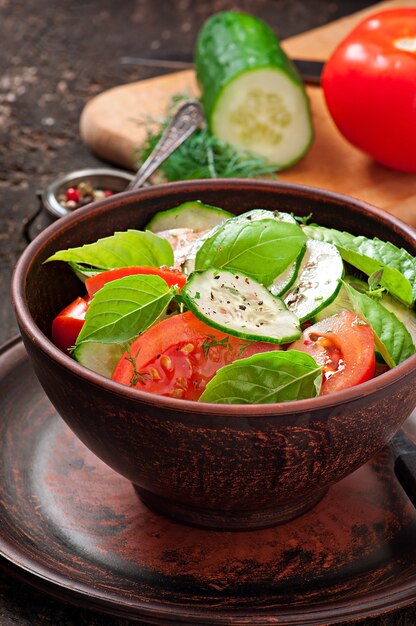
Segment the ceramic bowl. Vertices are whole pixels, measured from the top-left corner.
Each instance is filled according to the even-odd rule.
[[[293,402],[262,405],[215,405],[161,397],[123,386],[84,368],[54,346],[50,339],[52,318],[65,306],[83,292],[81,284],[64,263],[41,264],[56,250],[80,245],[128,228],[142,228],[154,213],[196,199],[239,214],[253,208],[277,209],[303,215],[311,213],[318,223],[359,234],[386,239],[416,254],[416,234],[413,229],[388,214],[357,200],[317,189],[278,183],[241,180],[217,180],[174,183],[117,195],[84,208],[54,223],[27,248],[17,264],[12,287],[15,308],[23,339],[39,380],[56,409],[85,445],[112,468],[133,483],[141,499],[150,507],[177,520],[204,527],[229,530],[267,527],[296,517],[316,504],[331,486],[365,463],[388,442],[416,406],[416,354],[397,367],[361,385],[326,396]]]

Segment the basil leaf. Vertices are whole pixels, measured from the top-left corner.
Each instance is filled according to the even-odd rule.
[[[260,283],[268,285],[294,261],[305,248],[306,237],[301,228],[295,224],[269,219],[254,221],[232,219],[225,222],[209,237],[204,242],[196,254],[195,265],[195,270],[203,270],[213,267],[235,271],[240,271]]]
[[[304,232],[311,238],[332,243],[338,248],[343,259],[361,271],[370,276],[379,270],[383,270],[380,282],[388,291],[409,306],[414,303],[416,296],[416,259],[405,250],[397,247],[389,242],[382,241],[377,238],[369,239],[363,236],[355,236],[349,233],[323,227],[310,225],[303,228]]]
[[[97,242],[66,250],[58,251],[45,261],[64,261],[79,264],[84,264],[105,270],[123,267],[138,266],[142,265],[159,267],[163,265],[172,266],[174,261],[172,247],[168,241],[148,231],[144,232],[132,230],[117,232],[113,235],[99,240]]]
[[[351,286],[344,282],[343,286],[349,298],[355,313],[361,315],[373,330],[375,338],[376,347],[387,364],[391,368],[397,365],[415,353],[415,347],[410,334],[402,322],[380,302],[374,300],[365,294],[358,291]]]
[[[84,324],[77,339],[76,345],[87,342],[114,343],[121,343],[132,339],[144,331],[158,319],[174,296],[174,288],[169,288],[164,280],[160,276],[146,275],[132,275],[107,283],[94,295],[87,312]]]
[[[92,277],[100,273],[105,270],[85,266],[81,264],[77,263],[69,262],[68,264],[74,272],[79,279],[83,282],[88,278]]]
[[[322,376],[321,368],[310,355],[296,350],[275,351],[256,354],[247,358],[238,360],[227,366],[220,368],[208,384],[200,397],[200,401],[227,404],[260,404],[298,400],[317,396],[320,392]]]

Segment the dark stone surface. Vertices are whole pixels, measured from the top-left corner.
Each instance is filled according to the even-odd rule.
[[[0,344],[16,333],[17,329],[9,297],[10,276],[18,256],[26,244],[22,231],[25,221],[37,208],[36,192],[57,176],[79,167],[101,164],[80,141],[78,130],[79,115],[87,99],[106,89],[123,83],[145,78],[159,72],[119,63],[122,56],[156,55],[178,57],[191,51],[198,28],[209,14],[227,8],[237,8],[254,13],[265,19],[282,38],[322,24],[372,3],[364,0],[343,0],[330,2],[325,0],[242,0],[237,4],[227,0],[162,2],[157,0],[100,0],[75,0],[71,3],[48,0],[0,0],[0,244]],[[6,574],[0,574],[0,626],[124,626],[128,622],[102,616],[65,605],[29,588]],[[365,621],[365,626],[413,626],[416,622],[416,608],[411,608],[392,615]]]

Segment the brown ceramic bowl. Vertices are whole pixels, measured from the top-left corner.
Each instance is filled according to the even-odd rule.
[[[115,470],[133,482],[142,500],[155,510],[187,523],[221,529],[242,529],[266,527],[292,518],[307,510],[320,500],[329,487],[365,463],[392,437],[416,405],[416,355],[392,370],[366,383],[331,395],[288,403],[260,405],[215,405],[161,397],[123,386],[86,369],[56,348],[50,340],[51,320],[63,307],[83,292],[81,285],[64,263],[41,264],[56,250],[80,245],[128,228],[142,228],[155,213],[195,198],[239,214],[253,208],[278,209],[302,215],[312,213],[317,223],[368,236],[379,236],[416,254],[416,234],[413,229],[391,216],[360,201],[316,189],[277,183],[240,180],[217,180],[174,183],[113,196],[61,219],[37,237],[20,258],[14,276],[12,289],[15,308],[24,342],[40,381],[56,409],[79,438],[99,457]]]

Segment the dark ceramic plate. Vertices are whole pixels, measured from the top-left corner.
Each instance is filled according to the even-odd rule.
[[[205,531],[183,526],[152,513],[141,503],[130,483],[107,467],[82,445],[58,416],[39,386],[20,341],[13,341],[0,352],[0,550],[6,565],[37,587],[78,605],[152,624],[318,625],[351,621],[402,607],[416,600],[416,513],[393,477],[390,453],[387,449],[368,464],[330,489],[329,493],[314,510],[292,522],[273,529],[238,533]],[[416,413],[407,425],[407,433],[416,438]]]

